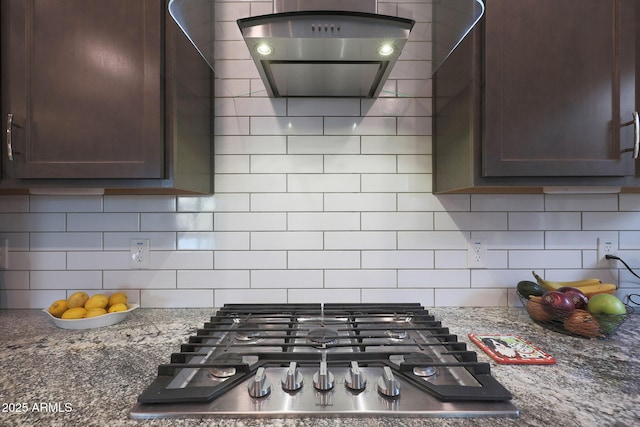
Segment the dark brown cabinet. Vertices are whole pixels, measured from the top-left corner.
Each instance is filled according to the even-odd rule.
[[[115,190],[154,190],[211,192],[211,81],[209,68],[169,16],[164,0],[112,0],[88,2],[84,0],[9,0],[2,2],[2,41],[1,48],[2,61],[3,173],[0,189],[43,187],[99,187]]]
[[[548,186],[622,186],[632,184],[636,168],[633,156],[634,127],[631,123],[636,106],[636,0],[599,1],[593,0],[487,0],[485,15],[479,24],[444,63],[434,76],[434,192],[501,191]]]

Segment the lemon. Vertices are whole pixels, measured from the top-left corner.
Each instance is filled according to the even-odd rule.
[[[54,302],[53,302],[49,308],[49,313],[58,318],[60,318],[63,313],[68,309],[68,305],[67,300],[58,300]]]
[[[126,304],[128,299],[127,295],[123,292],[116,292],[118,293],[111,294],[109,297],[108,302],[108,306],[112,306],[119,303],[123,303]]]
[[[122,303],[118,303],[109,307],[108,312],[111,313],[115,312],[126,311],[128,308],[126,304]]]
[[[106,295],[102,294],[96,294],[92,296],[85,302],[84,307],[89,310],[89,309],[94,308],[106,308],[108,303],[108,299]]]
[[[93,308],[89,308],[87,311],[86,318],[96,317],[99,316],[103,315],[107,313],[107,311],[105,308],[95,307]]]
[[[79,307],[83,307],[89,298],[89,295],[85,292],[79,291],[81,292],[76,292],[71,295],[67,300],[68,306],[70,308]]]
[[[70,308],[63,313],[61,317],[63,319],[78,319],[85,318],[87,314],[87,310],[83,307],[72,307],[74,308]]]

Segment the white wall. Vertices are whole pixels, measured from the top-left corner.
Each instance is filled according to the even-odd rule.
[[[132,300],[146,307],[204,307],[241,302],[418,302],[428,306],[482,306],[519,304],[512,289],[519,280],[531,279],[531,269],[556,281],[595,276],[622,285],[621,295],[640,291],[640,280],[618,268],[596,268],[596,237],[618,237],[621,249],[618,255],[640,270],[640,195],[460,195],[434,196],[431,192],[431,82],[423,77],[429,73],[429,10],[422,4],[402,1],[380,5],[380,12],[411,17],[419,22],[380,99],[268,99],[234,21],[239,17],[271,12],[271,2],[219,2],[216,53],[216,195],[202,197],[140,196],[0,196],[0,239],[10,239],[10,269],[0,271],[0,308],[43,307],[80,289],[93,293],[126,290]],[[150,270],[129,269],[129,239],[148,238],[151,242]],[[470,237],[484,239],[489,249],[486,269],[467,269],[466,240]]]

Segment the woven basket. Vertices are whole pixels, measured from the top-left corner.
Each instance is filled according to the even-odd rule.
[[[524,307],[534,322],[546,328],[556,332],[577,337],[593,339],[605,339],[611,337],[614,333],[627,319],[634,311],[632,307],[625,305],[628,313],[620,315],[612,315],[588,313],[584,310],[570,310],[550,309],[542,305],[533,296],[530,300],[516,291]]]

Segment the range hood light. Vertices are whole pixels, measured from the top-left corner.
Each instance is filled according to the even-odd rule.
[[[263,42],[258,44],[255,47],[255,51],[259,54],[263,56],[268,56],[273,54],[274,50],[272,46],[267,43]]]
[[[389,43],[385,43],[378,48],[378,54],[382,56],[388,56],[394,53],[395,51],[395,47],[393,44]]]

